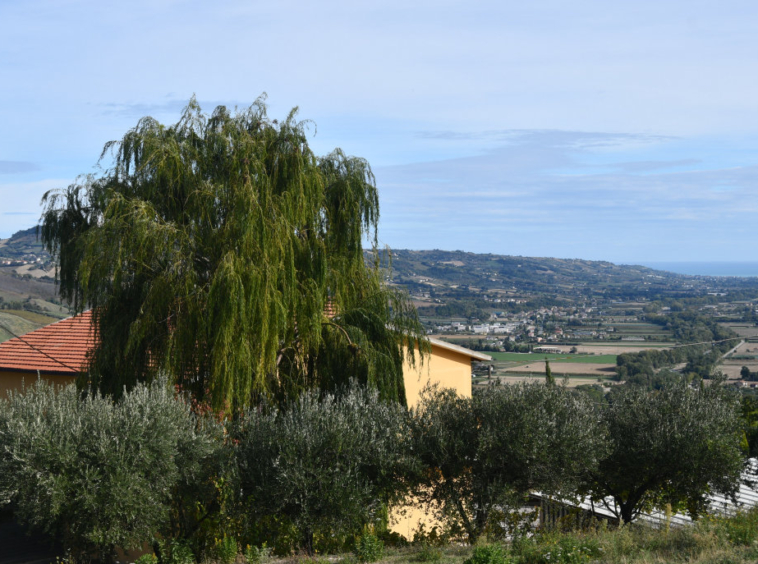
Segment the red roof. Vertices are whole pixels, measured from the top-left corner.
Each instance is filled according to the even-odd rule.
[[[74,375],[86,369],[87,356],[95,344],[91,310],[76,316],[68,318],[30,332],[22,336],[0,343],[0,370],[65,374]]]

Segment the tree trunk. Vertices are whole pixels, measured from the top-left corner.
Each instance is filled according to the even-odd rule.
[[[302,547],[306,554],[311,558],[314,554],[314,549],[313,545],[314,535],[313,531],[310,529],[305,529],[303,534]]]
[[[631,522],[633,518],[634,504],[629,502],[620,504],[620,510],[622,522],[624,524],[632,523]]]

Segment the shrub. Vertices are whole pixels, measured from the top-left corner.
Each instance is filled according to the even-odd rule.
[[[195,558],[193,552],[185,540],[172,540],[159,542],[162,564],[195,564]]]
[[[246,548],[244,555],[247,564],[263,564],[268,561],[271,555],[271,549],[264,544],[260,547],[248,545]]]
[[[354,386],[340,396],[325,394],[321,399],[317,392],[305,392],[298,401],[287,404],[281,409],[265,408],[249,411],[239,425],[239,473],[243,500],[252,500],[246,508],[251,519],[291,524],[297,532],[299,547],[309,554],[314,552],[314,538],[339,539],[358,534],[366,525],[376,523],[381,517],[385,503],[397,494],[402,483],[399,477],[405,457],[405,442],[409,433],[404,429],[405,411],[400,405],[380,401],[377,393]]]
[[[596,538],[566,534],[548,534],[529,539],[522,539],[513,549],[519,553],[519,562],[525,564],[578,564],[595,560],[602,555],[603,551]]]
[[[222,539],[216,539],[214,549],[214,553],[220,564],[232,564],[236,559],[238,552],[238,545],[234,537],[225,535]]]
[[[364,563],[368,563],[375,562],[382,558],[384,549],[383,543],[371,532],[364,532],[357,540],[354,552],[359,562]]]
[[[134,564],[158,564],[158,557],[151,553],[149,554],[145,554],[136,559]]]
[[[722,525],[729,541],[733,544],[746,546],[750,546],[758,540],[758,509],[753,509],[746,512],[742,512],[728,519],[722,520]]]
[[[432,545],[428,543],[422,543],[420,550],[415,554],[411,560],[415,562],[439,562],[442,558],[442,552],[441,548]]]
[[[498,538],[515,532],[504,530],[503,510],[521,506],[524,496],[534,488],[549,493],[574,489],[582,473],[595,466],[604,449],[603,435],[598,430],[591,401],[584,395],[574,395],[563,387],[526,384],[487,387],[470,398],[461,398],[451,390],[429,393],[413,416],[414,451],[419,457],[423,470],[418,480],[419,486],[415,493],[421,500],[439,509],[437,517],[444,521],[450,534],[466,535],[472,545],[485,533]]]
[[[106,559],[116,546],[135,548],[153,539],[154,534],[168,526],[173,493],[184,484],[189,488],[198,477],[198,465],[213,453],[216,442],[209,426],[200,426],[187,405],[161,382],[151,386],[139,385],[116,403],[98,395],[82,397],[73,385],[58,390],[39,380],[34,386],[10,394],[9,399],[0,401],[0,500],[13,502],[17,519],[60,539],[74,556],[96,552]]]
[[[464,561],[464,564],[511,564],[513,561],[507,554],[506,550],[501,545],[495,544],[477,546],[474,550],[472,556]]]

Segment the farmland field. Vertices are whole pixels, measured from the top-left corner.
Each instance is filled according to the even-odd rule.
[[[568,387],[575,387],[580,385],[595,384],[600,384],[604,386],[611,386],[617,384],[611,379],[614,373],[598,371],[594,373],[582,372],[584,373],[553,370],[553,375],[558,382],[563,381],[566,377]],[[510,371],[493,376],[492,381],[497,380],[505,384],[512,384],[520,382],[543,382],[545,377],[544,372],[527,372]],[[474,385],[485,385],[491,381],[486,378],[478,378],[474,380]],[[566,367],[579,368],[581,365],[565,365]],[[598,365],[586,365],[590,370]]]
[[[672,343],[650,342],[635,342],[631,341],[627,342],[611,341],[613,342],[595,342],[583,343],[578,346],[578,352],[592,352],[602,354],[621,354],[627,352],[638,352],[642,350],[653,349],[663,349],[671,347]]]
[[[41,326],[47,325],[59,320],[59,318],[42,314],[40,313],[23,310],[10,309],[8,310],[3,310],[3,313],[14,315]]]
[[[0,342],[10,339],[15,335],[22,335],[26,333],[59,320],[60,319],[36,313],[23,310],[0,310]]]
[[[39,327],[40,325],[18,316],[8,313],[4,311],[0,311],[0,342],[10,339],[15,335],[22,335]]]
[[[740,337],[749,338],[758,336],[758,327],[752,324],[738,323],[722,323],[720,324],[736,332]]]
[[[569,363],[594,364],[616,364],[616,354],[591,355],[540,353],[536,352],[530,353],[488,352],[496,361],[513,362],[523,364],[527,364],[531,362],[543,361],[546,359],[552,362]]]
[[[612,377],[615,373],[615,365],[607,364],[577,363],[570,363],[550,362],[551,370],[556,379],[560,379],[565,375],[570,377],[580,375],[595,377],[607,378]],[[529,375],[533,374],[544,375],[545,371],[545,360],[537,362],[533,362],[527,365],[514,366],[495,372],[499,375],[504,374],[511,375],[515,373]]]

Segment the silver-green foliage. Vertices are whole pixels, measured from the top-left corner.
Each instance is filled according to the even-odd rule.
[[[149,386],[139,385],[116,402],[95,394],[83,398],[73,385],[57,390],[51,385],[39,381],[21,392],[11,392],[9,399],[0,401],[0,489],[2,502],[12,502],[17,518],[30,526],[41,529],[61,539],[74,553],[109,552],[114,545],[130,548],[140,546],[168,524],[172,496],[177,488],[188,487],[198,476],[204,460],[213,455],[219,444],[216,428],[211,423],[198,421],[187,404],[162,381]]]
[[[624,522],[631,522],[642,511],[671,504],[674,509],[685,510],[694,516],[702,514],[708,507],[708,495],[716,491],[729,496],[737,491],[744,460],[741,444],[742,434],[739,419],[739,398],[716,382],[701,388],[693,388],[682,381],[651,392],[639,386],[623,386],[611,394],[609,403],[603,407],[600,421],[607,431],[611,447],[591,476],[589,491],[598,500],[608,497],[613,498],[618,515]]]
[[[248,510],[254,518],[277,517],[287,520],[298,529],[301,548],[312,554],[314,534],[344,536],[358,533],[366,525],[379,517],[384,502],[400,495],[404,488],[401,479],[407,459],[408,432],[405,409],[396,403],[381,401],[377,392],[352,386],[341,395],[323,394],[311,391],[280,409],[249,411],[243,420],[239,448],[240,477],[243,496],[249,503]]]
[[[597,425],[597,418],[590,401],[572,394],[562,386],[535,384],[490,386],[469,398],[461,398],[450,390],[429,393],[423,400],[413,419],[415,452],[421,461],[424,470],[419,478],[418,496],[438,509],[454,533],[466,535],[472,544],[484,533],[502,534],[501,527],[506,520],[501,511],[512,502],[518,503],[531,490],[537,489],[547,492],[573,492],[583,471],[595,466],[604,449],[603,436]]]

